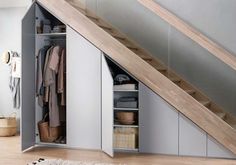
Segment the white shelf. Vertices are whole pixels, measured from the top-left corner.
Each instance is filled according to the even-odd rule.
[[[114,92],[138,92],[138,90],[114,90]]]
[[[54,37],[61,36],[66,36],[66,33],[43,33],[39,34],[36,34],[36,36],[50,36]]]
[[[114,151],[117,152],[139,152],[139,149],[137,148],[133,149],[125,148],[114,148]]]
[[[140,109],[136,108],[114,108],[114,110],[119,111],[138,111]]]
[[[118,124],[114,124],[114,127],[123,127],[128,128],[126,127],[131,128],[138,128],[140,126],[136,125],[124,125]]]
[[[67,145],[68,144],[61,143],[47,142],[39,142],[35,144],[37,145],[41,145],[45,146],[43,145],[50,146],[54,146],[52,147],[57,146],[66,147]]]

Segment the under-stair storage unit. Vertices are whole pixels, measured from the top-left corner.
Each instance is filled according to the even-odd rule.
[[[29,148],[37,145],[99,150],[101,150],[113,157],[115,152],[119,151],[146,153],[153,153],[173,155],[204,156],[213,156],[220,157],[219,155],[224,153],[224,157],[234,157],[233,154],[212,140],[208,134],[178,112],[172,104],[163,95],[179,97],[173,90],[169,91],[165,89],[175,89],[181,93],[181,89],[172,83],[172,88],[162,88],[169,83],[169,79],[159,80],[154,78],[162,76],[144,61],[131,52],[124,47],[114,50],[111,43],[110,47],[115,55],[105,55],[102,49],[105,44],[102,42],[91,42],[95,39],[91,37],[86,38],[86,33],[79,28],[71,27],[73,21],[63,20],[54,13],[50,13],[43,8],[39,3],[35,2],[28,11],[22,22],[22,75],[21,88],[22,94],[21,127],[21,139],[23,151]],[[47,109],[39,105],[40,101],[39,97],[44,90],[38,90],[38,73],[39,57],[38,53],[41,48],[46,46],[53,47],[59,45],[66,48],[66,66],[63,73],[66,86],[64,113],[60,119],[64,124],[59,125],[64,128],[62,134],[65,138],[58,141],[42,142],[42,138],[39,130],[38,124],[47,123]],[[139,68],[131,73],[130,65],[135,68],[136,64]],[[46,19],[45,24],[45,29],[41,27],[41,20]],[[122,61],[129,61],[129,66],[126,65],[126,70],[121,61]],[[105,33],[102,39],[110,36]],[[153,88],[147,87],[150,82]],[[87,22],[91,26],[95,26],[91,22]],[[101,29],[97,34],[104,33]],[[157,88],[161,94],[157,94],[156,90]],[[48,127],[46,132],[52,131]],[[157,84],[151,80],[156,79]],[[144,64],[147,68],[141,68]],[[86,22],[86,17],[82,18]],[[190,98],[186,96],[186,101]],[[40,3],[45,1],[39,0]],[[49,31],[53,29],[53,33]],[[149,71],[154,74],[149,74]],[[124,50],[120,52],[117,50]],[[195,115],[198,116],[197,111]]]
[[[64,24],[40,6],[36,4],[33,4],[25,16],[22,21],[22,81],[21,79],[22,103],[21,123],[22,151],[36,144],[41,144],[66,145],[66,100],[66,60],[65,62],[66,54],[66,25]]]
[[[113,152],[139,152],[139,144],[138,140],[139,136],[139,104],[138,81],[133,78],[129,74],[108,58],[102,57],[102,80],[103,78],[102,85],[102,92],[103,98],[102,96],[103,102],[102,111],[109,111],[110,117],[110,125],[111,125],[109,134],[114,134],[110,140],[110,149],[109,153],[113,156]],[[105,137],[103,133],[104,142],[105,143],[107,142],[106,135]],[[106,93],[109,93],[109,102],[107,102],[107,97]],[[105,121],[102,121],[104,126],[106,127]],[[103,115],[105,119],[105,117],[107,113]]]
[[[55,16],[47,11],[39,3],[34,3],[29,10],[23,19],[22,24],[22,79],[21,83],[22,99],[21,128],[21,134],[22,150],[25,150],[36,145],[66,147],[88,149],[101,149],[101,51],[95,47],[80,35],[68,26],[62,22]],[[42,63],[47,60],[52,62],[48,62],[50,72],[45,73],[46,69]],[[64,102],[62,107],[62,95],[58,87],[63,85]],[[47,82],[54,83],[54,87],[50,84],[49,89],[45,85]],[[46,49],[45,58],[42,58],[42,49]],[[60,116],[55,124],[55,114]],[[62,54],[63,50],[64,52],[63,64],[61,64]],[[53,56],[52,53],[58,53],[61,56]],[[52,72],[54,66],[57,70],[57,73]],[[39,79],[39,73],[41,73],[42,82]],[[49,97],[44,93],[49,90]],[[59,48],[57,52],[54,51],[54,47]],[[51,99],[51,101],[45,102],[46,98]],[[59,72],[62,72],[63,77],[60,77]],[[38,85],[39,80],[41,82],[41,86]],[[63,65],[64,71],[60,70]],[[51,107],[55,108],[55,105],[57,109],[50,109]],[[50,79],[43,79],[48,76]]]

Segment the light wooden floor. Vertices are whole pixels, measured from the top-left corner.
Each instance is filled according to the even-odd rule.
[[[114,163],[138,165],[185,165],[236,165],[236,161],[232,160],[215,159],[197,158],[186,157],[164,156],[159,155],[131,154],[116,154],[114,159],[101,152],[97,151],[91,151],[75,150],[52,148],[36,148],[26,153],[21,153],[20,148],[20,136],[12,137],[6,138],[0,137],[0,165],[25,165],[30,162],[31,162],[40,158],[58,158],[70,160],[87,161],[93,161],[107,163]]]

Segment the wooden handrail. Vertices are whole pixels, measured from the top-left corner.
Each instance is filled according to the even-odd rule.
[[[156,14],[171,25],[181,32],[194,41],[207,50],[213,55],[235,70],[236,70],[236,55],[234,55],[223,48],[216,43],[211,40],[203,34],[198,31],[170,12],[166,9],[161,6],[157,3],[152,0],[138,0],[141,4]]]

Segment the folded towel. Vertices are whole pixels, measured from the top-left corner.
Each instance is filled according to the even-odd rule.
[[[117,90],[135,90],[136,89],[136,85],[134,84],[123,84],[121,85],[114,85],[114,88],[112,89]]]
[[[137,98],[135,97],[122,97],[117,100],[120,102],[128,102],[137,101]]]
[[[116,107],[119,108],[137,108],[138,106],[138,105],[137,101],[125,102],[119,102],[119,100],[116,104]]]

